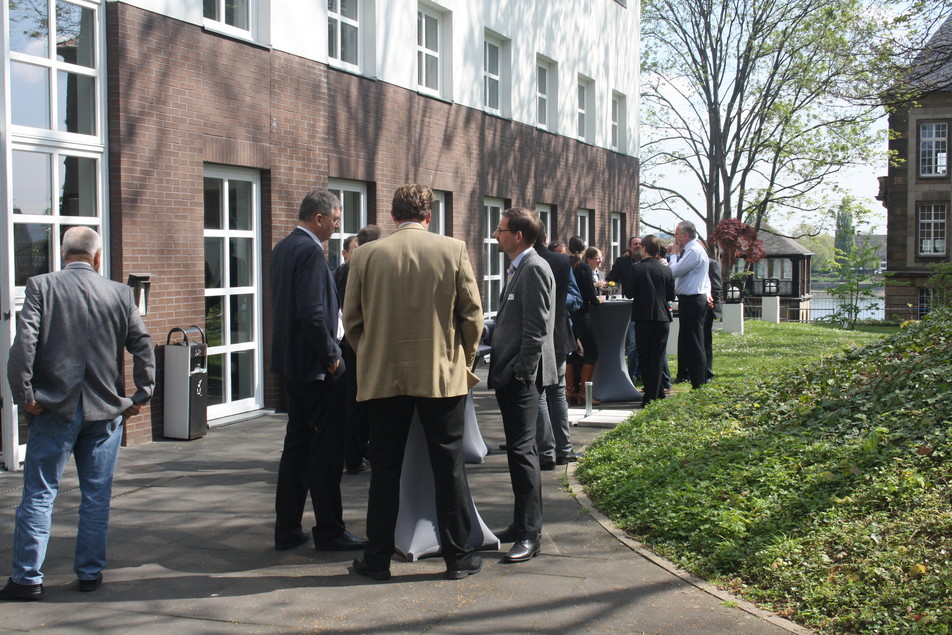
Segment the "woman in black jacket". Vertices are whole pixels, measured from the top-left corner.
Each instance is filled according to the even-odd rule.
[[[650,235],[642,238],[642,246],[646,256],[640,263],[634,266],[631,286],[632,296],[632,319],[635,323],[636,347],[639,360],[639,368],[644,382],[643,407],[655,399],[663,399],[665,395],[662,385],[662,371],[666,356],[667,342],[670,324],[672,320],[669,303],[675,299],[674,281],[671,269],[660,261],[664,246],[656,236]]]

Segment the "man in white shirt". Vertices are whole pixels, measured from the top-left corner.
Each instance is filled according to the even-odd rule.
[[[707,381],[707,367],[704,340],[704,322],[707,310],[707,301],[711,288],[708,272],[708,255],[698,239],[697,231],[693,223],[684,220],[676,226],[675,242],[671,247],[669,255],[669,263],[675,279],[680,324],[679,329],[679,350],[682,356],[681,360],[686,366],[693,388],[698,388]]]

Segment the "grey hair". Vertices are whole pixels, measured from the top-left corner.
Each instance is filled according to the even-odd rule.
[[[63,236],[62,245],[62,251],[64,259],[70,256],[81,255],[86,255],[92,259],[102,248],[102,240],[99,234],[94,230],[85,226],[76,226],[67,230]]]
[[[688,221],[681,221],[677,226],[678,230],[679,229],[691,239],[696,239],[698,235],[697,230],[695,226],[692,222]]]
[[[334,209],[341,209],[341,204],[338,198],[328,190],[324,189],[315,189],[308,193],[302,201],[299,211],[299,220],[304,221],[309,221],[318,215],[327,217],[331,217]]]

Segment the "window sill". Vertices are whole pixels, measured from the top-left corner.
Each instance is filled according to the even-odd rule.
[[[271,48],[258,42],[257,42],[252,31],[237,28],[218,21],[212,20],[205,18],[202,25],[204,30],[219,35],[265,48]]]

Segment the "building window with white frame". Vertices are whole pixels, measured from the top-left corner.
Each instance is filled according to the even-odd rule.
[[[578,139],[589,142],[592,142],[592,123],[594,96],[594,89],[592,81],[580,75],[578,79],[577,92],[577,135]]]
[[[611,263],[621,257],[624,225],[622,213],[612,212],[610,219],[611,226],[610,237],[610,251]]]
[[[920,136],[919,149],[919,174],[924,177],[947,176],[947,168],[948,125],[943,123],[921,123],[919,129]]]
[[[553,215],[552,210],[552,205],[547,204],[537,203],[535,206],[535,210],[539,217],[545,237],[549,237],[553,236],[551,228]]]
[[[613,91],[611,103],[611,149],[620,152],[626,152],[626,116],[627,102],[626,98],[623,94]]]
[[[929,311],[934,301],[934,293],[933,289],[925,287],[919,287],[917,293],[917,305],[915,311],[916,314],[915,319],[922,319]]]
[[[484,107],[488,112],[499,114],[501,109],[501,52],[502,46],[500,42],[494,38],[487,36],[484,42],[483,76],[484,94]]]
[[[943,256],[947,254],[948,225],[948,205],[944,203],[919,203],[918,208],[918,256]]]
[[[484,295],[483,300],[484,314],[488,317],[494,316],[498,310],[500,297],[503,290],[504,274],[504,254],[499,251],[496,239],[492,236],[499,224],[505,203],[502,199],[486,198],[484,202],[483,271],[483,285]]]
[[[433,190],[434,199],[431,214],[431,218],[428,230],[432,233],[443,235],[446,233],[445,222],[446,198],[446,192],[437,190]]]
[[[536,127],[556,133],[558,127],[557,118],[557,104],[558,82],[557,63],[540,55],[537,57],[536,76]]]
[[[584,240],[587,246],[589,245],[591,238],[591,210],[583,208],[578,208],[576,215],[576,234]]]
[[[253,37],[253,19],[256,0],[203,0],[203,7],[204,27],[246,39]]]
[[[421,6],[418,10],[417,17],[417,80],[418,88],[423,92],[439,95],[441,88],[440,76],[441,72],[441,28],[442,16],[427,8]]]
[[[338,198],[341,204],[341,216],[340,225],[337,230],[328,241],[328,261],[331,269],[335,269],[343,262],[341,253],[344,239],[350,236],[354,236],[367,223],[367,188],[364,182],[337,180],[331,179],[328,185],[328,190]]]
[[[328,56],[331,64],[354,70],[358,70],[360,66],[360,5],[360,0],[328,0]]]

